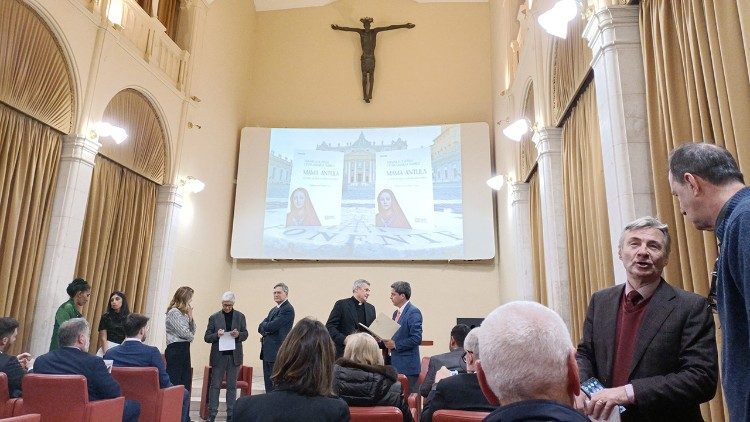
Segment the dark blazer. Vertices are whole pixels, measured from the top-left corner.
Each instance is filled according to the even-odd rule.
[[[269,362],[275,362],[277,354],[281,344],[288,334],[294,324],[295,312],[293,307],[287,299],[278,308],[275,306],[270,310],[268,316],[258,325],[258,331],[262,336],[261,341],[262,343],[260,355],[260,359]]]
[[[457,370],[460,372],[466,372],[466,364],[463,360],[464,349],[460,347],[447,353],[437,355],[430,357],[427,373],[424,380],[419,389],[420,394],[424,397],[428,397],[432,388],[434,381],[436,372],[443,366],[450,370]]]
[[[395,348],[391,352],[391,364],[401,373],[409,376],[418,375],[421,370],[421,363],[419,353],[419,346],[422,340],[422,315],[420,310],[410,302],[406,306],[399,320],[400,327],[397,332],[393,335],[392,339],[395,343]],[[397,312],[398,311],[394,311],[393,316],[394,320]]]
[[[222,353],[219,350],[219,344],[218,329],[226,329],[226,322],[222,311],[220,310],[209,317],[208,325],[204,337],[204,342],[211,343],[210,364],[213,368],[218,365],[218,359]],[[242,342],[246,340],[249,334],[247,330],[245,315],[235,309],[232,320],[231,328],[239,330],[239,335],[235,340],[235,350],[232,352],[234,365],[238,366],[242,365],[243,359],[243,351]]]
[[[480,411],[492,412],[497,407],[490,404],[482,392],[476,373],[462,373],[441,380],[436,386],[435,390],[431,391],[429,395],[429,401],[423,410],[420,421],[431,422],[433,413],[439,410],[457,410]]]
[[[623,420],[654,421],[702,421],[698,404],[708,401],[715,395],[718,374],[714,321],[705,298],[671,286],[662,279],[647,305],[635,346],[629,381],[633,386],[636,404],[627,407],[627,411],[622,414]],[[611,387],[618,310],[625,285],[619,285],[594,293],[590,301],[584,325],[583,338],[578,346],[577,357],[582,382],[591,377],[597,377],[605,387]]]
[[[336,346],[336,353],[337,357],[343,356],[344,348],[344,341],[347,336],[358,331],[357,318],[356,300],[351,297],[345,299],[337,300],[326,323],[326,327]],[[361,306],[365,306],[365,325],[369,326],[374,320],[376,316],[376,312],[375,307],[371,304],[366,302]]]
[[[109,349],[105,354],[103,359],[113,360],[113,365],[119,367],[153,367],[158,368],[160,388],[165,388],[171,386],[170,378],[167,373],[164,361],[158,348],[144,344],[140,341],[130,340],[126,340],[121,345]]]
[[[87,353],[72,347],[63,347],[40,356],[34,361],[33,372],[41,374],[70,375],[84,375],[87,380],[89,400],[93,401],[118,397],[122,394],[119,385],[108,371],[102,358]]]
[[[0,372],[4,372],[7,376],[8,380],[9,393],[11,398],[21,397],[22,379],[26,372],[20,364],[16,356],[0,353]]]
[[[285,390],[275,390],[269,393],[260,395],[245,396],[238,399],[235,404],[233,421],[238,422],[296,422],[300,421],[323,422],[345,422],[350,420],[348,405],[341,398],[333,397],[315,396],[311,397],[300,395],[294,392]]]

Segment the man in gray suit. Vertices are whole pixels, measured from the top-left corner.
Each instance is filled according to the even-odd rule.
[[[624,405],[627,410],[621,415],[623,421],[703,421],[698,404],[710,400],[715,394],[718,375],[717,353],[713,318],[705,298],[670,285],[661,277],[662,269],[666,266],[670,248],[670,239],[667,226],[653,217],[644,217],[629,223],[625,228],[619,240],[619,255],[627,274],[627,282],[595,293],[591,298],[584,325],[583,337],[577,349],[577,359],[582,383],[592,377],[599,379],[605,388],[593,394],[588,401],[582,393],[576,399],[576,407],[595,418],[607,418],[616,405]]]
[[[243,360],[242,342],[248,338],[245,316],[240,312],[234,309],[235,297],[234,292],[228,291],[222,295],[222,310],[213,314],[209,319],[204,339],[207,343],[211,343],[210,364],[212,368],[209,392],[209,421],[214,421],[218,412],[219,395],[221,384],[225,374],[227,379],[226,399],[227,421],[232,421],[233,410],[236,399],[236,382],[239,370]],[[227,336],[234,339],[233,345],[230,339],[228,349],[219,346],[221,336]]]
[[[464,352],[464,341],[471,328],[464,324],[458,324],[452,328],[450,335],[449,352],[433,356],[429,360],[428,370],[423,383],[420,386],[420,393],[423,397],[428,398],[430,391],[434,390],[435,373],[444,366],[450,371],[466,372],[466,363],[463,358]]]

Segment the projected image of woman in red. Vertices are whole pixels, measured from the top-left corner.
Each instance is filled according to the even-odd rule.
[[[403,228],[411,229],[411,225],[408,221],[397,200],[394,193],[389,189],[384,189],[377,195],[377,202],[378,212],[375,217],[375,225],[378,227]]]
[[[321,226],[321,224],[310,198],[308,191],[304,188],[297,188],[290,194],[290,210],[287,214],[286,219],[286,226]]]

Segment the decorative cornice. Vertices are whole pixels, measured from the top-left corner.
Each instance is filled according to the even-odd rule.
[[[545,127],[539,129],[534,133],[533,140],[535,142],[538,153],[538,160],[541,160],[545,155],[552,154],[561,154],[562,148],[562,129],[555,127]]]
[[[164,185],[159,187],[157,197],[157,204],[171,204],[178,208],[182,207],[183,200],[183,196],[180,191],[180,188],[176,185]]]
[[[592,51],[592,61],[596,62],[603,51],[616,46],[631,46],[640,48],[639,9],[637,5],[614,5],[598,10],[589,20],[583,32],[583,36],[588,40],[588,44]]]
[[[254,0],[256,12],[292,9],[300,8],[317,7],[325,6],[336,1],[337,0]],[[418,3],[486,3],[490,0],[412,0]]]
[[[61,154],[61,160],[66,161],[78,161],[88,165],[93,166],[99,149],[102,145],[96,140],[74,135],[65,135],[63,138]]]
[[[510,182],[510,187],[511,205],[524,204],[529,204],[529,192],[530,190],[529,183],[519,182]]]

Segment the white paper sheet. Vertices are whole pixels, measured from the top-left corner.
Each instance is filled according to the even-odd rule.
[[[231,336],[231,332],[225,331],[223,335],[219,339],[219,351],[235,350],[235,338]]]

